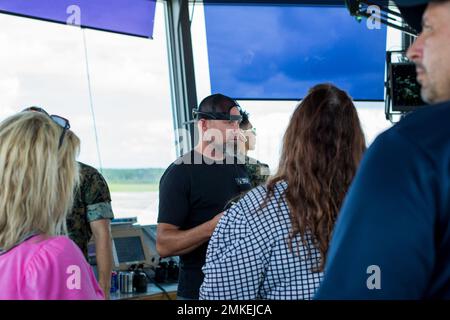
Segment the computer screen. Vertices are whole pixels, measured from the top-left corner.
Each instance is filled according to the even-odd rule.
[[[421,98],[420,85],[417,81],[416,68],[413,63],[394,63],[390,65],[391,81],[392,111],[399,112],[410,112],[426,104]]]
[[[121,270],[127,270],[131,265],[140,264],[144,264],[148,266],[156,264],[152,253],[145,240],[143,229],[141,226],[123,225],[125,226],[113,226],[112,230],[113,246],[113,255],[115,267]]]
[[[145,256],[144,251],[141,240],[140,236],[134,236],[130,237],[115,238],[114,241],[115,247],[119,263],[137,263],[145,261]]]

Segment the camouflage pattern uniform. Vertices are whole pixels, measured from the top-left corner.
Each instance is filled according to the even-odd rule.
[[[92,231],[90,227],[90,222],[103,219],[114,219],[111,204],[111,198],[108,186],[104,178],[95,168],[79,162],[80,176],[80,184],[79,188],[76,192],[74,199],[73,211],[67,216],[67,224],[69,236],[80,248],[86,257],[88,256],[88,244],[92,236]]]
[[[270,170],[268,165],[260,162],[258,160],[245,156],[245,158],[238,158],[238,163],[242,163],[245,165],[246,169],[250,182],[252,189],[260,185],[265,184],[270,174]],[[244,191],[238,195],[228,201],[223,210],[228,210],[231,206],[237,203],[248,191]]]
[[[245,164],[250,180],[252,187],[253,188],[265,183],[270,174],[270,170],[268,165],[260,162],[257,160],[246,156],[245,159]]]

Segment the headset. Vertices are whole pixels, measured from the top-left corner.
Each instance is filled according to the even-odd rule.
[[[242,116],[241,114],[237,115],[231,115],[230,113],[224,112],[207,112],[199,111],[198,108],[194,108],[192,112],[192,117],[193,115],[194,120],[204,119],[209,120],[222,120],[233,121],[237,121],[241,122],[242,120]],[[240,107],[239,109],[238,107],[239,111],[241,111]]]

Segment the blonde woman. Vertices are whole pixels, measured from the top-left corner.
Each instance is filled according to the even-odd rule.
[[[22,112],[8,118],[0,123],[0,200],[0,282],[1,286],[0,299],[48,299],[52,300],[67,299],[103,299],[104,295],[97,282],[93,273],[79,248],[67,236],[62,236],[65,232],[66,213],[72,206],[74,190],[78,183],[78,167],[75,160],[79,147],[79,138],[69,130],[70,126],[66,119],[35,112]]]

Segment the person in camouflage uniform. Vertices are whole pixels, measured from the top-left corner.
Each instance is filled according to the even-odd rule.
[[[265,184],[269,175],[270,175],[270,170],[268,165],[261,162],[255,159],[254,159],[247,156],[245,158],[246,163],[245,163],[248,174],[251,182],[252,188],[256,187],[262,184]]]
[[[86,258],[88,258],[88,244],[92,236],[91,222],[103,219],[113,219],[113,215],[111,205],[111,199],[109,189],[105,180],[101,174],[94,168],[78,161],[80,173],[80,185],[74,197],[73,211],[68,216],[67,221],[67,225],[70,238],[79,246]]]
[[[246,170],[249,177],[252,188],[254,188],[265,183],[270,175],[270,170],[268,165],[248,156],[247,154],[249,150],[254,150],[256,145],[256,133],[249,119],[247,111],[241,110],[242,120],[239,127],[242,133],[233,152],[237,157],[239,163],[245,164]],[[223,210],[228,210],[233,205],[237,203],[247,192],[243,192],[228,201]]]
[[[238,145],[238,151],[239,157],[244,157],[245,165],[253,188],[265,183],[267,179],[270,174],[270,170],[268,165],[261,162],[247,155],[248,151],[254,150],[256,145],[256,133],[255,129],[249,120],[249,116],[247,112],[242,111],[242,121],[240,125],[240,128],[243,132],[246,141],[241,141]]]
[[[111,198],[108,186],[102,175],[94,168],[78,161],[80,173],[80,185],[74,197],[73,211],[67,216],[67,225],[69,236],[80,248],[87,259],[88,257],[88,244],[92,236],[95,243],[97,268],[98,268],[99,283],[104,291],[106,297],[109,296],[112,266],[112,242],[110,228],[110,220],[114,218],[111,203]]]

